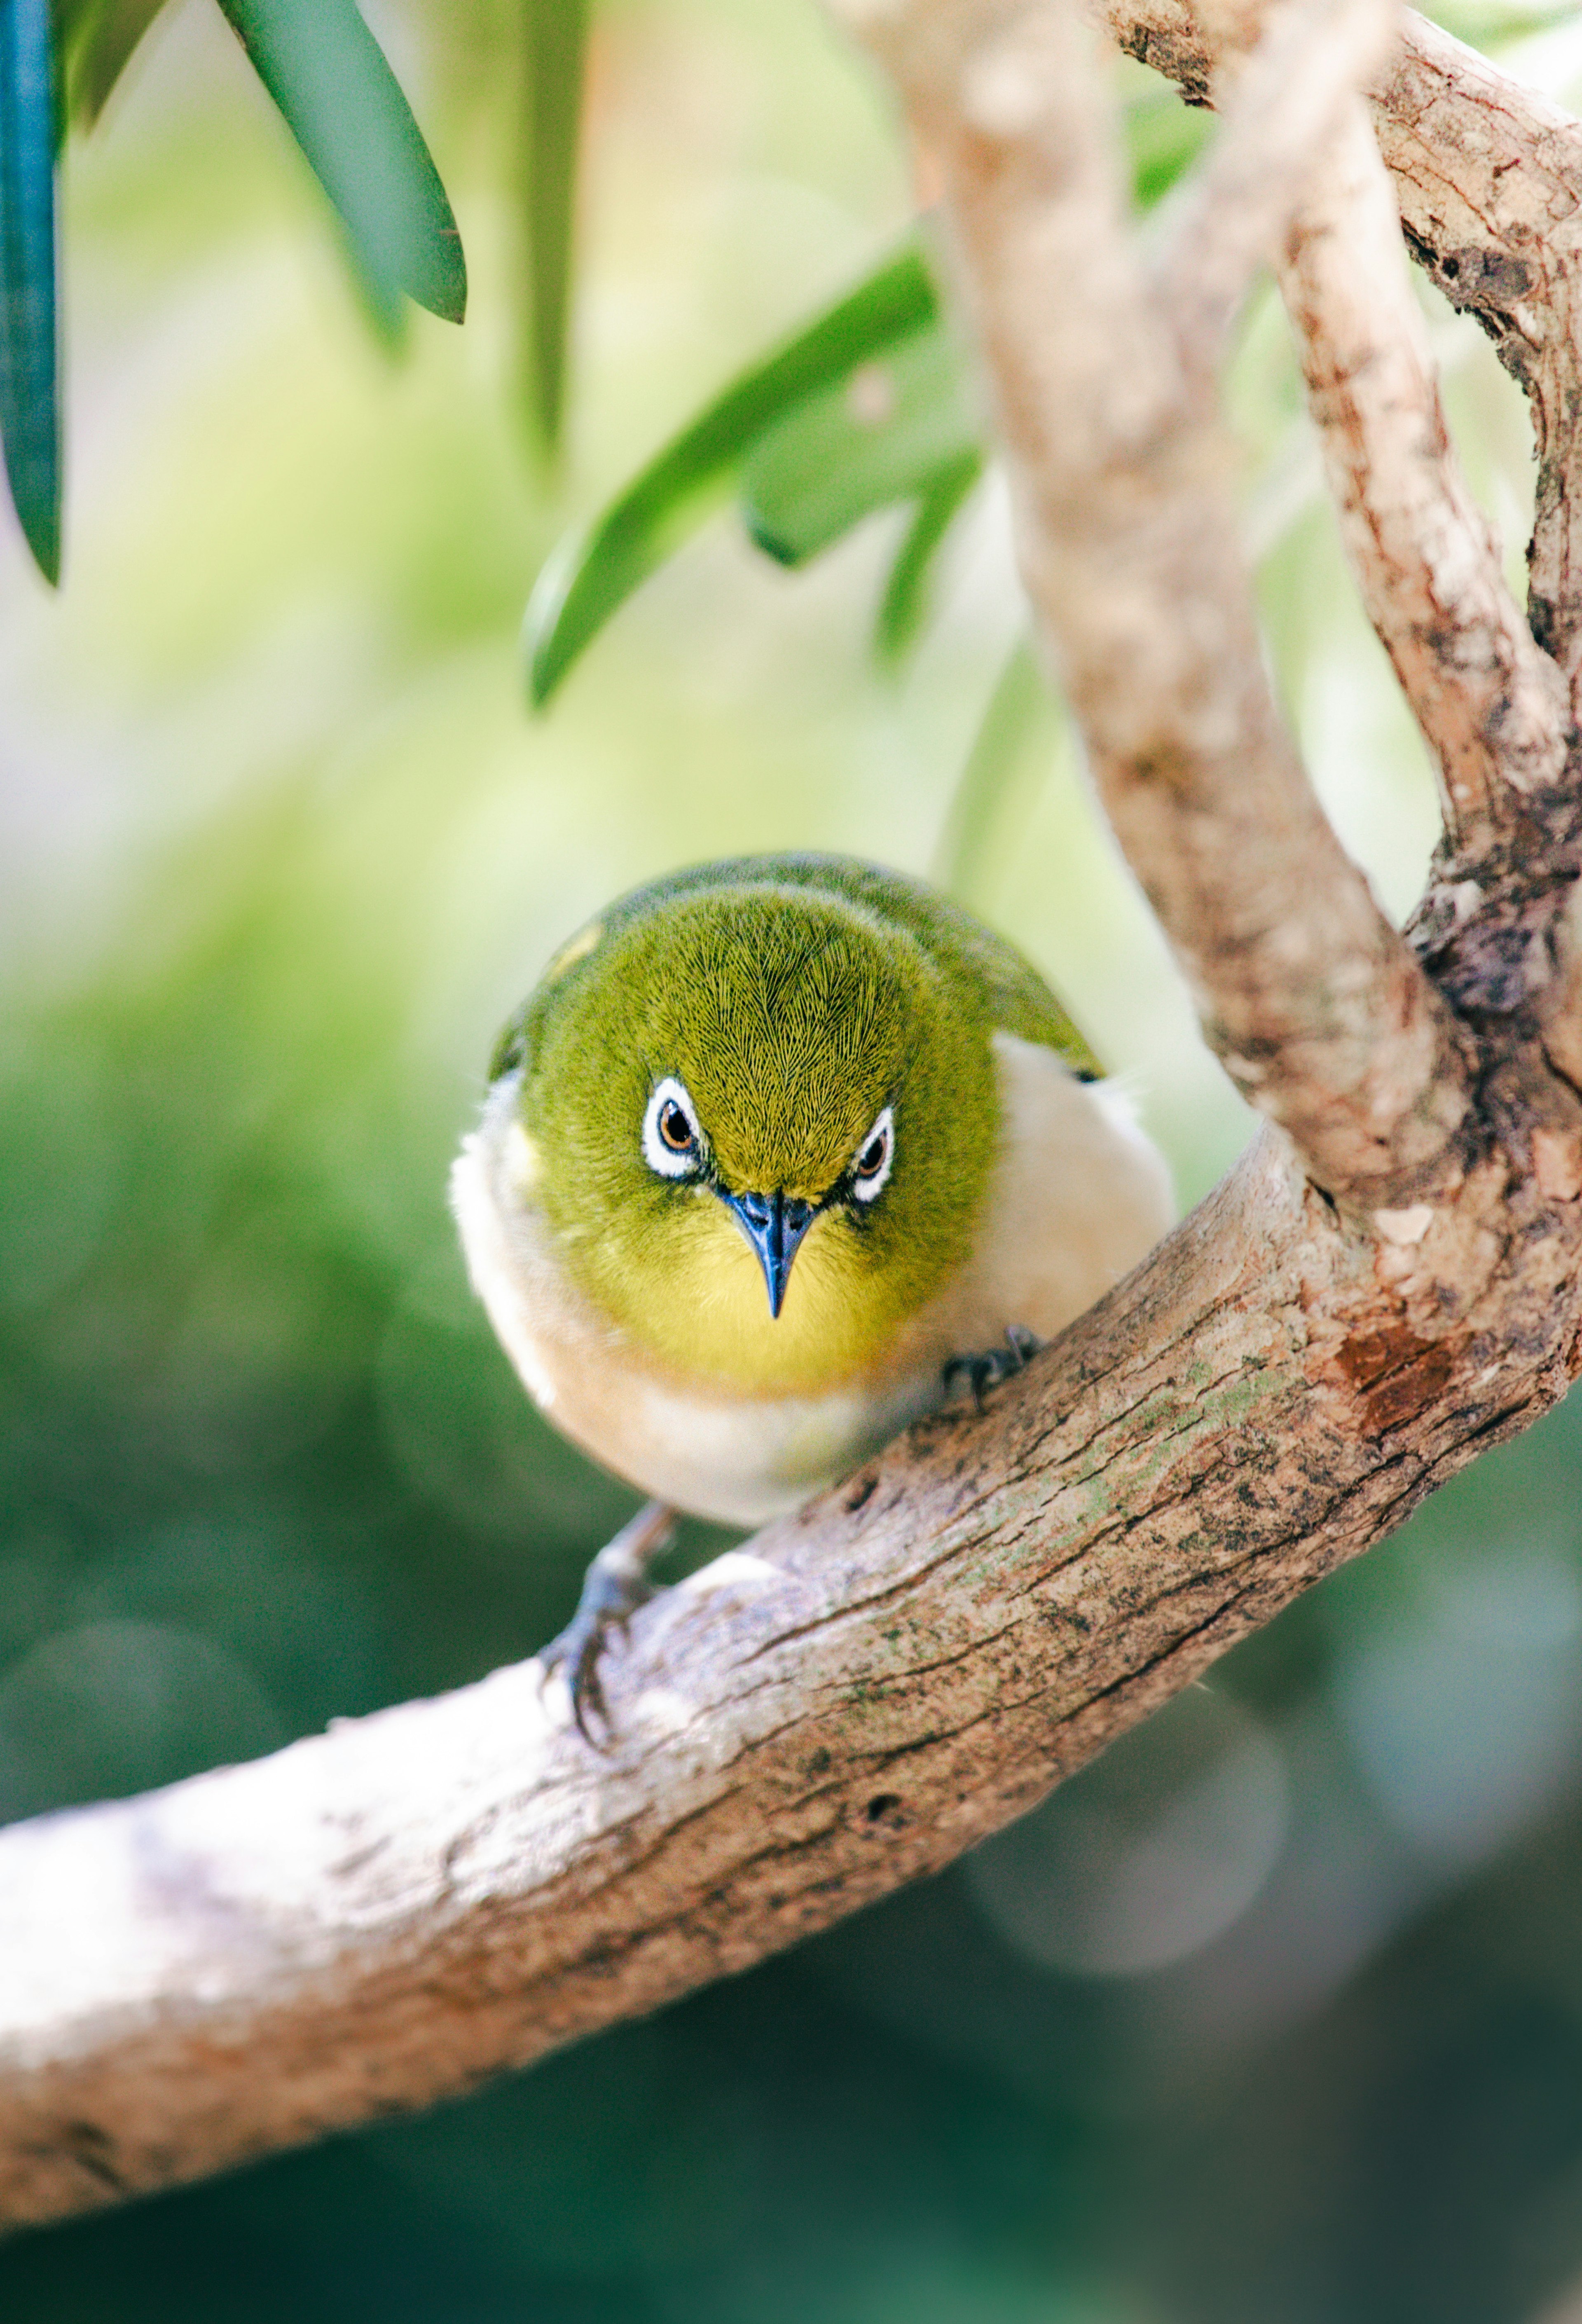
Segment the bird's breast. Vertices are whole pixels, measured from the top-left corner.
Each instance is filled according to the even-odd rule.
[[[1052,1051],[1002,1032],[993,1037],[1002,1106],[999,1146],[969,1258],[924,1305],[886,1323],[878,1346],[831,1220],[818,1222],[798,1252],[781,1319],[770,1319],[759,1264],[722,1204],[700,1193],[669,1328],[644,1340],[623,1329],[581,1287],[509,1153],[517,1093],[499,1084],[454,1167],[452,1194],[474,1283],[521,1379],[553,1424],[609,1468],[674,1506],[723,1521],[751,1524],[797,1507],[941,1400],[943,1360],[995,1344],[1012,1324],[1049,1338],[1108,1289],[1170,1225],[1173,1205],[1163,1160],[1110,1097],[1076,1082]]]
[[[498,1336],[536,1402],[557,1428],[605,1465],[656,1498],[717,1521],[753,1525],[799,1506],[939,1399],[938,1363],[830,1382],[819,1342],[817,1298],[805,1302],[801,1325],[789,1298],[777,1323],[768,1318],[761,1270],[721,1205],[713,1204],[729,1240],[704,1244],[692,1290],[694,1334],[676,1359],[621,1332],[587,1296],[566,1267],[543,1215],[501,1181],[504,1145],[487,1116],[481,1130],[466,1139],[452,1172],[452,1197],[473,1281]],[[763,1333],[786,1332],[793,1360],[776,1369],[750,1359],[761,1327]],[[695,1361],[699,1348],[738,1369],[721,1377]]]

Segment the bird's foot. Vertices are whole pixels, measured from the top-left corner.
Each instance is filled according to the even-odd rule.
[[[593,1559],[585,1573],[578,1605],[570,1623],[541,1650],[538,1657],[546,1675],[561,1667],[565,1671],[573,1719],[584,1741],[602,1748],[588,1722],[595,1716],[610,1736],[611,1723],[598,1667],[612,1632],[624,1633],[632,1613],[656,1591],[646,1570],[650,1560],[667,1545],[675,1531],[675,1513],[660,1503],[649,1503]]]
[[[1045,1344],[1036,1334],[1023,1326],[1010,1325],[1005,1331],[1006,1346],[948,1358],[942,1370],[947,1397],[958,1378],[963,1378],[969,1382],[977,1410],[982,1413],[987,1391],[1023,1370],[1030,1360]]]

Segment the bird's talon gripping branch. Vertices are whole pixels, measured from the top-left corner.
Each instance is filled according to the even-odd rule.
[[[539,1653],[544,1675],[564,1668],[574,1722],[586,1742],[601,1748],[588,1723],[592,1714],[609,1734],[612,1725],[599,1673],[599,1662],[612,1632],[625,1634],[631,1615],[656,1592],[646,1567],[674,1536],[676,1514],[661,1503],[650,1502],[597,1554],[588,1567],[574,1618]]]
[[[1036,1333],[1022,1326],[1009,1325],[1005,1332],[1006,1346],[949,1358],[943,1368],[943,1386],[948,1396],[958,1378],[964,1378],[970,1385],[977,1411],[984,1411],[986,1392],[1023,1370],[1045,1343]]]

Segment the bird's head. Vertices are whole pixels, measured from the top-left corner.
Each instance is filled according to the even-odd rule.
[[[667,1360],[755,1391],[814,1390],[871,1362],[967,1253],[995,1148],[998,1116],[988,1028],[972,990],[954,983],[908,933],[855,900],[789,884],[746,883],[671,894],[628,919],[613,913],[565,946],[501,1047],[496,1068],[519,1078],[506,1179],[547,1216],[569,1271],[615,1324]]]

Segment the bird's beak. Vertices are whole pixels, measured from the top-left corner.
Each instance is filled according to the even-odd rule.
[[[783,1305],[787,1280],[795,1255],[818,1212],[815,1204],[777,1190],[771,1194],[749,1193],[739,1195],[722,1193],[721,1196],[748,1238],[762,1267],[768,1288],[771,1316],[777,1319]]]

